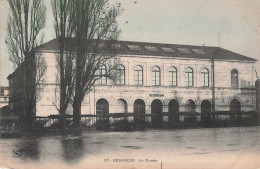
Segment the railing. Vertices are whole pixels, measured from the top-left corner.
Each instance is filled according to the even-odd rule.
[[[20,120],[20,117],[16,116],[0,116],[0,121],[3,120],[1,121],[10,120],[12,121],[13,120]]]
[[[146,127],[171,127],[184,128],[188,126],[192,127],[193,126],[197,127],[204,126],[210,127],[211,126],[221,126],[244,125],[259,125],[259,113],[255,112],[237,112],[221,111],[216,112],[203,113],[193,112],[183,112],[173,113],[163,112],[159,114],[148,114],[126,113],[111,113],[102,115],[98,115],[88,114],[81,115],[81,127],[88,127],[100,125],[110,126],[119,121],[123,120],[132,123],[136,124],[136,122],[140,122],[143,124],[145,123]],[[57,124],[59,119],[59,115],[51,115],[47,117],[35,116],[36,123],[42,126],[48,127]],[[73,115],[66,115],[66,121],[68,126],[71,126],[73,121]]]

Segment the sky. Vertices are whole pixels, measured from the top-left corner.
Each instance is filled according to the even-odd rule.
[[[120,2],[124,11],[118,19],[119,27],[122,31],[118,40],[163,43],[193,45],[203,46],[203,44],[207,46],[218,46],[246,56],[260,60],[260,1],[258,0],[109,0],[111,5],[116,2]],[[6,29],[8,14],[8,5],[7,0],[0,0],[0,56],[1,60],[0,65],[1,77],[0,86],[8,86],[7,76],[14,71],[13,64],[8,60],[9,54],[5,44],[6,34]],[[53,26],[54,21],[50,4],[50,0],[43,0],[47,8],[47,22],[44,31],[44,42],[47,42],[55,38]],[[260,77],[260,61],[256,65],[256,69]]]

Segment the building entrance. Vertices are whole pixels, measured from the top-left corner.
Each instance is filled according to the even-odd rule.
[[[233,99],[230,103],[230,109],[231,113],[240,112],[241,110],[241,106],[240,102],[236,99]]]
[[[96,115],[102,115],[109,114],[109,104],[107,100],[105,99],[99,99],[96,104]],[[108,117],[102,116],[104,117],[97,117],[97,122],[96,120],[97,125],[97,129],[105,130],[109,129],[109,117]]]
[[[138,115],[139,114],[145,114],[145,102],[141,99],[137,99],[136,101],[135,99],[134,106],[134,113]],[[135,120],[144,120],[144,117],[140,116],[135,116]]]
[[[174,99],[170,101],[168,106],[169,114],[169,123],[172,124],[178,122],[179,122],[179,114],[178,116],[179,110],[179,102],[176,100]]]
[[[158,99],[154,99],[156,100],[153,100],[151,105],[152,121],[152,126],[153,124],[156,128],[157,127],[161,126],[163,121],[162,116],[162,102]]]
[[[96,104],[96,114],[98,115],[102,115],[110,113],[109,112],[109,104],[107,100],[105,99],[99,99]]]
[[[208,100],[203,100],[201,103],[201,118],[202,122],[204,125],[205,126],[209,126],[211,122],[211,113],[210,115],[211,111],[211,102]]]

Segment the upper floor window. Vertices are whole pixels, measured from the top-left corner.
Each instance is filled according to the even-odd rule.
[[[8,94],[8,89],[4,89],[4,92],[3,92],[6,97]]]
[[[97,84],[100,85],[106,85],[107,84],[107,80],[106,76],[105,76],[107,72],[106,67],[105,65],[101,65],[98,69],[97,71],[97,75],[100,76],[98,80],[97,79]]]
[[[141,66],[136,66],[134,69],[134,79],[135,85],[143,85],[143,70]]]
[[[185,71],[185,86],[188,87],[192,87],[193,85],[193,70],[191,68],[187,68]]]
[[[171,67],[169,71],[169,85],[172,86],[177,86],[177,69],[175,67]]]
[[[156,66],[155,65],[152,69],[152,85],[155,86],[159,86],[160,84],[160,68]]]
[[[118,65],[116,69],[117,73],[116,72],[117,75],[116,80],[116,84],[123,85],[125,84],[125,69],[123,65]]]
[[[231,72],[231,87],[238,87],[238,71],[235,69],[234,68]]]
[[[208,69],[204,68],[203,70],[202,68],[201,75],[201,86],[204,87],[209,87],[209,73]]]

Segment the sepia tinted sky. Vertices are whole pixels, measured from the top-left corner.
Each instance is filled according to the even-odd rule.
[[[194,45],[219,46],[226,49],[260,60],[260,0],[110,0],[110,3],[120,2],[123,9],[123,13],[118,19],[119,25],[121,29],[121,33],[119,40],[141,41],[150,42],[181,44]],[[6,24],[8,16],[8,5],[6,0],[0,0],[0,35],[1,75],[1,85],[8,85],[6,78],[13,70],[13,65],[8,59],[8,52],[5,44]],[[54,38],[53,21],[50,0],[44,0],[47,7],[47,23],[44,31],[45,35],[44,41],[46,42]],[[260,63],[257,63],[257,68],[258,74],[260,77]],[[219,42],[218,41],[218,35],[220,35]]]

